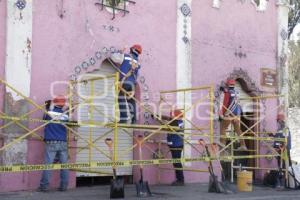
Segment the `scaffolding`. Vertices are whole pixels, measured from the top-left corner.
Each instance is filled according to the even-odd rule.
[[[255,166],[242,166],[242,168],[250,170],[270,170],[278,168],[261,166],[260,161],[267,158],[271,159],[278,158],[285,162],[285,172],[289,166],[286,147],[287,141],[287,135],[283,138],[275,138],[270,135],[276,132],[261,131],[260,125],[263,120],[260,101],[277,100],[278,95],[253,97],[249,98],[254,102],[255,109],[253,124],[249,125],[241,121],[241,124],[245,129],[239,137],[233,133],[223,136],[216,134],[216,111],[213,85],[166,91],[161,91],[158,106],[164,105],[182,110],[182,114],[167,122],[161,120],[161,116],[165,110],[161,108],[157,114],[137,98],[133,97],[139,107],[151,114],[159,124],[126,124],[120,123],[118,96],[120,92],[131,95],[119,85],[119,73],[114,74],[89,76],[75,81],[70,81],[67,94],[69,101],[69,109],[65,111],[76,121],[63,122],[52,120],[44,120],[30,117],[37,112],[47,114],[44,104],[39,105],[6,82],[0,79],[1,83],[28,102],[33,109],[21,116],[11,116],[1,111],[0,117],[4,123],[0,128],[0,130],[12,125],[17,125],[27,132],[0,147],[0,152],[7,150],[22,141],[32,137],[42,141],[41,129],[50,123],[60,123],[68,129],[68,142],[69,150],[76,149],[76,154],[87,149],[88,155],[86,162],[82,163],[55,164],[49,165],[28,163],[21,165],[13,164],[0,166],[0,173],[11,172],[34,171],[49,169],[70,169],[82,172],[111,175],[107,168],[112,167],[119,168],[140,165],[155,165],[159,170],[158,181],[163,170],[173,170],[173,168],[161,166],[176,163],[191,163],[208,162],[213,159],[231,163],[231,180],[233,181],[234,170],[240,168],[235,162],[242,159],[255,159]],[[177,134],[182,136],[184,140],[184,156],[180,159],[170,159],[167,152],[162,151],[167,148],[164,139],[166,134]],[[210,149],[222,136],[228,140],[228,144],[209,157],[204,154],[204,150],[198,142],[201,138],[210,144]],[[138,146],[139,141],[143,149],[153,153],[153,158],[144,160],[126,160],[122,159],[126,153],[133,151]],[[255,149],[249,150],[247,155],[236,155],[235,143],[241,139],[253,141]],[[97,104],[110,92],[113,113],[108,114],[99,108]],[[120,149],[119,143],[120,131],[131,137],[134,143],[126,149]],[[208,173],[208,170],[188,165],[179,170],[189,171],[197,173]],[[86,106],[88,121],[77,119],[80,106]],[[182,117],[185,125],[183,132],[178,132],[178,127],[169,124]],[[113,139],[112,155],[103,145],[106,138]],[[271,146],[274,141],[279,141],[283,143],[283,148],[280,153]],[[80,84],[89,84],[88,94],[81,94],[78,88]],[[183,102],[170,101],[165,97],[171,94],[182,97]],[[85,126],[89,131],[88,139],[84,137],[76,128]],[[95,88],[95,81],[103,81],[107,83],[105,88]],[[105,130],[98,137],[94,137],[93,128],[101,128]],[[141,131],[146,131],[150,134],[144,136],[142,140],[138,141],[137,137]],[[93,151],[104,156],[102,160],[94,160]],[[23,120],[34,124],[34,128],[30,129],[22,124]],[[86,143],[82,146],[77,146],[74,137]],[[279,105],[272,107],[268,113],[276,112]],[[149,143],[157,145],[157,151],[149,147]],[[201,121],[198,115],[202,110]],[[94,117],[102,115],[101,120]],[[74,160],[70,151],[69,157]],[[193,94],[195,98],[189,99]],[[107,169],[101,172],[101,168]],[[247,136],[250,132],[252,136]]]

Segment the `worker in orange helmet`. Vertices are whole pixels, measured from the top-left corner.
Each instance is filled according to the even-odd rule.
[[[239,104],[239,95],[235,88],[236,81],[233,79],[228,79],[226,83],[227,88],[226,86],[225,88],[220,88],[223,93],[222,93],[220,101],[220,112],[219,114],[221,122],[220,127],[220,137],[221,147],[225,147],[226,143],[226,139],[223,137],[226,136],[226,131],[229,125],[233,123],[234,130],[239,136],[243,133],[242,132],[240,128],[240,117],[242,110],[241,111],[241,106]],[[240,139],[240,147],[237,149],[243,151],[247,150],[247,147],[244,139]]]
[[[162,124],[168,124],[170,120],[171,121],[173,121],[168,125],[178,127],[176,131],[177,132],[168,133],[167,136],[167,143],[171,153],[172,157],[172,159],[181,159],[183,149],[184,145],[184,134],[183,136],[184,131],[183,112],[179,109],[172,109],[170,112],[170,116],[161,116],[161,120],[165,123]],[[174,186],[183,186],[184,184],[184,176],[183,167],[182,163],[173,163],[173,167],[175,168],[175,174],[176,180],[171,184]],[[151,117],[154,118],[154,116]]]
[[[117,69],[120,75],[119,77],[120,85],[121,89],[119,95],[120,122],[121,123],[127,123],[130,119],[131,123],[135,123],[136,119],[136,103],[134,99],[135,90],[139,71],[141,67],[138,61],[139,57],[142,53],[142,45],[136,44],[130,47],[130,54],[126,54],[123,52],[113,53],[110,59],[116,64],[119,65]],[[131,116],[128,116],[128,110]]]
[[[60,163],[68,163],[67,138],[67,131],[66,127],[62,124],[58,123],[48,123],[45,127],[44,133],[45,151],[45,164],[52,164],[57,158]],[[63,108],[66,104],[66,99],[63,95],[59,95],[52,99],[54,100],[49,100],[45,102],[46,106],[47,114],[44,115],[43,120],[53,120],[63,122],[69,121],[69,117],[66,113]],[[43,170],[42,176],[38,190],[38,191],[45,192],[49,191],[49,182],[51,175],[51,170]],[[67,169],[62,169],[60,173],[60,185],[58,189],[60,191],[66,191],[68,187],[69,177],[69,173]]]

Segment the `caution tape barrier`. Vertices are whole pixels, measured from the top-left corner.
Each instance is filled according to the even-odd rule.
[[[94,168],[113,167],[111,166],[120,167],[126,167],[140,165],[161,165],[168,164],[179,163],[198,162],[203,161],[207,162],[211,160],[215,160],[230,161],[234,159],[245,159],[254,158],[261,157],[259,158],[268,157],[274,157],[274,155],[258,155],[256,156],[251,155],[247,156],[225,156],[217,159],[216,157],[203,157],[193,158],[171,159],[165,159],[143,160],[134,160],[122,161],[110,162],[112,161],[106,162],[99,162],[81,163],[77,163],[55,164],[32,165],[18,165],[4,166],[0,166],[0,173],[15,172],[25,172],[34,171],[49,170],[72,169],[81,169]]]

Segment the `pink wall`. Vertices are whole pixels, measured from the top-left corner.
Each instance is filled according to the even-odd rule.
[[[256,85],[261,91],[274,92],[276,90],[260,87],[260,68],[266,67],[276,69],[277,43],[277,9],[275,1],[269,1],[267,10],[263,12],[257,12],[253,4],[247,3],[238,3],[234,0],[222,1],[220,9],[211,8],[211,0],[205,0],[201,1],[193,1],[192,36],[192,46],[193,86],[212,84],[216,85],[227,79],[234,69],[240,68],[247,72]],[[269,107],[266,113],[266,130],[276,131],[275,126],[276,110],[269,110],[277,104],[269,99],[266,103]],[[235,55],[236,51],[247,55],[241,58]],[[197,180],[198,176],[191,176],[190,179]]]
[[[74,68],[93,57],[95,57],[95,52],[102,50],[102,47],[122,49],[136,43],[142,44],[144,52],[141,58],[142,68],[139,76],[145,76],[146,82],[149,86],[149,93],[154,94],[163,89],[172,89],[176,87],[175,73],[174,69],[176,65],[176,34],[176,1],[162,1],[158,7],[156,1],[147,1],[128,6],[131,13],[123,17],[118,14],[115,20],[111,20],[111,15],[106,11],[100,11],[95,7],[93,2],[66,0],[64,5],[65,15],[62,20],[57,14],[56,1],[34,1],[34,8],[33,35],[33,57],[31,91],[31,97],[38,103],[42,104],[44,100],[51,98],[50,92],[51,86],[55,81],[65,81],[69,80],[69,75],[74,73]],[[43,149],[42,144],[36,141],[30,141],[30,146],[28,158],[28,163],[41,163],[43,156],[41,149]],[[28,188],[37,188],[40,177],[40,172],[33,172],[34,176],[30,176]],[[63,93],[66,86],[61,84],[54,88],[59,93]],[[97,63],[93,66],[89,67],[88,71],[99,67],[103,59],[97,60]],[[113,25],[118,31],[111,32],[103,27]],[[54,188],[58,182],[56,174],[52,182]],[[71,187],[75,187],[75,177],[73,173],[71,183]],[[153,175],[146,168],[144,173],[148,177]],[[144,154],[145,159],[150,159],[150,155]],[[164,13],[166,8],[169,8],[168,14]],[[36,114],[37,118],[42,114]],[[86,71],[82,70],[81,75]],[[157,76],[159,72],[159,82]]]
[[[277,36],[277,18],[275,2],[269,2],[269,6],[265,12],[257,12],[252,4],[248,3],[237,3],[233,0],[223,1],[220,9],[211,8],[211,0],[205,0],[203,1],[193,1],[193,10],[199,10],[199,12],[193,12],[193,17],[192,24],[193,30],[192,35],[193,39],[193,85],[201,85],[210,83],[217,84],[226,79],[229,74],[236,68],[242,68],[248,72],[258,86],[260,85],[260,67],[276,68]],[[247,58],[240,58],[234,55],[239,49],[246,54]]]
[[[63,19],[58,16],[58,6],[56,1],[34,1],[32,54],[32,69],[31,98],[40,104],[51,97],[51,86],[57,81],[68,81],[76,66],[81,66],[83,62],[87,62],[94,57],[96,61],[95,65],[88,67],[88,72],[99,67],[104,57],[98,60],[95,56],[95,52],[103,50],[104,47],[122,49],[136,43],[142,44],[144,52],[141,58],[142,67],[140,76],[144,76],[149,87],[150,102],[158,103],[157,91],[176,88],[176,25],[177,13],[176,0],[160,1],[158,6],[157,1],[137,1],[137,4],[128,6],[130,14],[123,17],[119,13],[115,20],[111,20],[111,15],[106,11],[99,11],[93,2],[65,0],[64,7],[65,13]],[[192,7],[193,11],[192,22],[192,63],[193,67],[192,78],[193,86],[212,84],[216,85],[227,78],[234,68],[241,68],[247,71],[259,87],[259,71],[261,67],[276,68],[277,20],[275,2],[270,2],[267,10],[262,13],[257,12],[251,4],[238,4],[235,0],[223,1],[220,9],[211,8],[212,0],[194,0]],[[35,164],[43,163],[43,145],[40,141],[29,140],[28,163]],[[39,185],[40,172],[27,173],[20,189],[34,189]],[[207,174],[185,172],[187,182],[207,182],[208,178]],[[158,182],[156,166],[145,167],[145,179],[154,184]],[[161,183],[168,183],[174,180],[174,171],[161,171]],[[55,92],[60,93],[66,92],[66,85],[61,83],[56,85]],[[4,190],[15,190],[13,184],[15,180],[11,179]],[[235,57],[235,52],[240,50],[247,54],[246,58]],[[153,154],[149,151],[145,151],[143,159],[151,159]],[[50,185],[55,188],[58,183],[58,172]],[[193,168],[206,169],[206,163],[201,163],[193,166]],[[71,177],[70,186],[75,187],[75,173]],[[0,48],[4,48],[4,40],[0,37]],[[156,144],[148,144],[151,149],[158,149]],[[110,25],[115,27],[113,33],[107,29]],[[31,115],[34,117],[41,117],[42,112]],[[135,168],[135,181],[140,177]],[[0,56],[0,66],[3,61],[3,52]],[[4,2],[0,2],[0,9],[4,9]],[[0,18],[0,26],[2,26],[4,15]],[[4,34],[4,29],[0,29],[0,36]],[[82,69],[80,74],[84,74],[86,70]],[[136,151],[133,157],[137,158]],[[38,132],[42,135],[42,129]]]

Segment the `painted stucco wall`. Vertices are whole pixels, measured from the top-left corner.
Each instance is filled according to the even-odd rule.
[[[276,69],[277,42],[277,8],[275,1],[269,1],[267,8],[264,12],[258,12],[253,4],[249,2],[242,3],[238,1],[231,0],[227,1],[221,1],[220,8],[212,8],[210,0],[205,0],[201,1],[193,1],[192,9],[198,12],[193,12],[192,21],[192,64],[193,86],[213,84],[216,88],[214,89],[218,91],[218,86],[230,76],[235,70],[240,69],[246,72],[258,89],[266,94],[274,93],[276,89],[269,89],[260,86],[260,68],[267,67],[267,68]],[[266,103],[268,107],[264,115],[266,123],[264,128],[269,131],[276,131],[276,126],[275,120],[277,109],[269,109],[276,107],[277,100],[267,100]],[[218,134],[218,126],[215,126],[215,134]],[[197,176],[190,176],[196,180]],[[215,123],[220,124],[216,120]]]
[[[66,92],[66,85],[62,82],[70,80],[70,75],[79,75],[98,68],[105,56],[104,51],[127,48],[136,42],[143,45],[144,52],[141,58],[142,69],[139,76],[145,78],[145,84],[149,85],[150,102],[158,103],[158,91],[176,89],[176,26],[177,4],[176,0],[156,1],[139,0],[136,5],[128,5],[130,13],[123,18],[119,13],[114,20],[110,20],[111,16],[106,10],[100,12],[93,2],[85,0],[81,1],[65,0],[63,6],[57,1],[38,0],[34,1],[33,13],[32,67],[30,96],[36,103],[41,104],[51,97],[51,88],[54,87],[54,94],[60,94]],[[277,18],[275,2],[270,2],[266,12],[257,12],[253,4],[242,4],[232,0],[222,1],[220,9],[212,8],[212,0],[194,0],[192,6],[192,36],[191,40],[192,48],[192,85],[197,86],[211,84],[217,85],[224,81],[234,69],[241,68],[246,71],[260,90],[271,92],[274,90],[260,87],[260,67],[276,68]],[[31,172],[24,175],[24,180],[18,188],[14,188],[15,179],[0,181],[0,190],[34,189],[38,186],[40,178],[40,172]],[[29,140],[27,162],[33,164],[41,164],[43,159],[43,143],[36,140]],[[144,169],[144,176],[152,185],[159,182],[157,166],[149,166]],[[185,172],[187,182],[207,182],[208,178],[207,173],[199,173]],[[169,183],[174,180],[174,171],[161,171],[160,178],[161,183]],[[268,118],[266,128],[271,130],[275,128],[274,120],[276,115],[267,115],[272,117]],[[56,171],[51,184],[52,188],[58,185],[58,174]],[[142,159],[151,159],[153,154],[145,149]],[[205,169],[207,163],[193,165],[193,168]],[[72,172],[70,186],[75,187],[75,174]],[[0,37],[0,48],[5,49],[4,40]],[[139,174],[135,167],[134,179],[138,180]],[[237,56],[238,52],[246,53],[246,58]],[[39,112],[31,116],[40,118],[43,114]],[[151,149],[156,150],[158,145],[148,144]],[[5,21],[4,15],[0,20],[0,27]],[[1,0],[0,7],[4,12],[5,8]],[[164,146],[163,151],[168,153],[168,148]],[[0,36],[4,36],[4,31],[0,30]],[[0,66],[3,62],[1,53],[0,58]],[[142,117],[139,122],[143,123],[144,119]],[[63,17],[58,16],[63,12]],[[134,157],[138,158],[135,151]],[[102,58],[96,58],[101,54]],[[38,132],[42,135],[42,129]],[[38,125],[33,124],[31,128]]]
[[[125,47],[129,48],[132,44],[139,43],[143,45],[144,52],[141,58],[142,68],[139,75],[145,77],[145,82],[149,87],[150,101],[158,101],[155,96],[159,90],[171,89],[175,89],[175,74],[174,69],[176,62],[175,53],[175,38],[176,20],[176,0],[160,2],[158,7],[156,1],[139,2],[135,5],[129,5],[128,7],[130,14],[122,18],[122,14],[117,15],[115,20],[111,20],[111,15],[106,10],[101,11],[90,1],[75,1],[70,0],[64,1],[64,7],[65,13],[63,19],[58,16],[57,1],[43,1],[34,1],[33,36],[32,50],[33,54],[32,61],[32,73],[31,96],[37,103],[42,104],[44,100],[51,98],[51,86],[57,81],[66,81],[70,79],[70,75],[75,73],[74,69],[78,66],[82,66],[83,61],[89,62],[92,57],[96,60],[96,64],[88,67],[88,70],[81,69],[80,75],[98,68],[105,56],[98,60],[95,56],[96,52],[108,49],[122,49]],[[40,163],[43,158],[42,150],[44,145],[40,142],[31,140],[29,146],[28,163]],[[34,172],[29,181],[29,188],[33,188],[37,187],[40,177],[40,172]],[[66,92],[66,85],[59,83],[54,86],[54,93],[59,94]],[[156,180],[152,180],[149,168],[145,168],[145,176],[150,179],[150,183],[156,183]],[[71,187],[75,187],[75,174],[73,173],[71,177]],[[54,188],[58,183],[58,172],[52,182]],[[107,29],[110,25],[116,27],[113,32]],[[150,153],[145,153],[143,158],[150,159]],[[168,14],[164,13],[166,8],[169,8]],[[41,113],[32,116],[40,117]]]
[[[193,12],[193,26],[192,41],[193,49],[192,53],[193,65],[193,85],[218,84],[227,79],[230,73],[237,68],[241,68],[246,71],[260,89],[265,90],[266,88],[260,87],[260,67],[276,68],[277,32],[277,18],[275,2],[270,2],[266,11],[262,12],[257,12],[252,4],[248,3],[234,3],[235,0],[223,1],[220,9],[212,8],[209,0],[203,1],[193,1],[193,9],[200,12]],[[235,55],[236,51],[247,55],[241,58]]]

